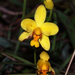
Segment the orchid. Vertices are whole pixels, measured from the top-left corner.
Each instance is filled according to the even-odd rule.
[[[54,70],[51,66],[50,62],[48,61],[50,57],[49,56],[44,50],[42,53],[41,51],[40,58],[37,63],[37,67],[38,71],[37,70],[38,74],[39,75],[48,75],[47,72],[51,72],[51,75],[55,75],[55,71]],[[44,57],[45,57],[45,58],[44,59]]]
[[[58,26],[56,24],[49,22],[45,22],[46,16],[46,10],[44,6],[42,5],[40,5],[36,10],[34,17],[34,20],[28,18],[23,20],[22,19],[21,25],[22,29],[26,30],[20,35],[19,40],[22,41],[28,38],[29,37],[33,37],[33,38],[30,43],[31,46],[39,47],[39,42],[43,48],[47,51],[50,49],[50,41],[48,36],[57,34],[59,30]]]
[[[53,9],[54,5],[53,1],[51,0],[44,0],[44,4],[47,9]]]

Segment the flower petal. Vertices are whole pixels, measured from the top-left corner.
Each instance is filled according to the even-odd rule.
[[[35,27],[36,29],[36,22],[34,20],[30,19],[24,19],[21,23],[21,27],[28,32],[31,32]]]
[[[48,37],[42,34],[42,38],[40,39],[39,40],[40,43],[43,48],[47,51],[50,49],[50,41]]]
[[[54,5],[52,0],[44,0],[44,4],[47,9],[53,9]]]
[[[51,75],[55,75],[55,72],[53,68],[51,68]]]
[[[58,33],[59,29],[57,25],[53,23],[46,22],[44,23],[43,23],[40,27],[44,35],[45,34],[47,36],[54,35]]]
[[[43,51],[42,51],[40,55],[40,59],[42,59],[46,61],[47,61],[51,58],[50,57],[47,52]]]
[[[39,42],[34,40],[31,40],[30,44],[31,46],[35,46],[36,48],[39,47]]]
[[[35,13],[35,16],[34,16],[36,23],[37,21],[37,26],[39,26],[43,23],[44,23],[46,16],[46,10],[44,6],[42,5],[40,5],[37,9]]]
[[[31,33],[23,32],[19,37],[19,41],[22,41],[26,39],[30,36],[31,36]]]
[[[42,65],[45,61],[43,59],[39,59],[37,63],[37,69],[40,70],[41,70],[41,67]]]

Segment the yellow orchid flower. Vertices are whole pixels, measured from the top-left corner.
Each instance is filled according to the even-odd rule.
[[[47,9],[53,9],[54,5],[52,0],[44,0],[44,4]]]
[[[40,58],[37,63],[37,67],[38,71],[37,70],[38,74],[39,75],[48,75],[47,72],[51,72],[51,75],[55,75],[55,71],[54,70],[51,66],[51,65],[48,60],[49,60],[48,57],[49,59],[49,55],[45,52],[43,51],[41,54],[41,58]],[[47,56],[47,58],[43,59],[42,58],[45,57]],[[44,56],[44,54],[45,54],[45,55]]]
[[[35,18],[35,21],[31,19],[27,18],[27,19],[22,20],[21,25],[21,27],[26,31],[24,32],[20,35],[19,40],[22,41],[26,39],[31,36],[33,37],[33,40],[31,40],[30,45],[32,46],[39,47],[39,42],[43,48],[48,51],[50,48],[50,42],[48,36],[57,34],[57,33],[59,30],[58,26],[56,24],[49,22],[45,22],[44,24],[44,22],[46,18],[46,10],[44,6],[42,5],[40,5],[37,9],[35,13],[34,20]]]

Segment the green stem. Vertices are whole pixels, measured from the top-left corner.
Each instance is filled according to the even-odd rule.
[[[36,64],[36,50],[34,50],[34,64]]]
[[[54,50],[55,49],[56,41],[56,35],[54,36],[53,37],[52,49],[50,50]]]
[[[6,39],[10,40],[11,32],[12,25],[11,27],[10,25],[8,33],[8,38]]]
[[[50,49],[55,50],[56,40],[56,36],[57,35],[53,36],[52,48]],[[57,17],[56,13],[53,13],[54,21],[55,24],[57,24]]]
[[[47,21],[51,21],[52,11],[52,10],[51,8],[49,16]]]
[[[1,62],[0,64],[4,65],[2,64],[9,64],[7,65],[11,64],[16,65],[20,65],[31,66],[31,65],[23,63],[19,63],[18,61],[18,63],[14,62],[8,62],[10,63],[6,62]],[[34,66],[33,64],[32,66]]]
[[[25,13],[26,5],[26,0],[24,0],[23,9],[22,21],[25,17]],[[17,55],[17,52],[20,46],[20,42],[18,40],[16,45],[14,54]],[[20,29],[19,36],[21,34],[23,30],[22,30],[21,26]]]
[[[25,13],[26,7],[26,0],[24,0],[23,9],[22,21],[25,17]]]

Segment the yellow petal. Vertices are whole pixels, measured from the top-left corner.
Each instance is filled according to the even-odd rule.
[[[46,61],[47,61],[51,58],[50,57],[47,52],[43,51],[42,51],[40,55],[40,58]]]
[[[57,25],[53,23],[48,22],[44,22],[46,23],[43,23],[40,27],[44,35],[45,34],[47,36],[54,35],[58,33],[59,29]]]
[[[37,66],[38,70],[43,70],[47,69],[49,72],[49,67],[51,67],[50,63],[47,61],[42,60],[44,59],[39,59],[37,63]]]
[[[53,68],[51,70],[51,75],[55,75],[55,72]]]
[[[26,39],[30,36],[31,36],[31,33],[23,32],[19,37],[19,41],[22,41]]]
[[[30,44],[31,46],[35,46],[36,48],[39,47],[39,42],[34,40],[31,40]]]
[[[24,19],[23,21],[22,19],[21,26],[22,28],[28,32],[32,32],[31,31],[36,28],[36,22],[34,20],[30,19]]]
[[[43,48],[47,51],[50,49],[50,42],[48,37],[42,34],[42,38],[40,39],[39,40],[40,43]]]
[[[37,69],[40,70],[42,65],[45,61],[43,59],[39,59],[37,63]]]
[[[34,17],[37,24],[37,26],[39,26],[43,23],[44,23],[46,16],[46,10],[44,6],[42,5],[40,5],[37,9],[35,13],[35,16]]]
[[[49,66],[47,63],[43,63],[41,68],[44,72],[45,71],[47,70],[48,72]],[[45,74],[46,74],[46,73],[45,72]]]
[[[54,5],[52,0],[44,0],[44,4],[47,9],[53,9]]]
[[[53,71],[52,70],[51,64],[49,62],[49,72]]]

